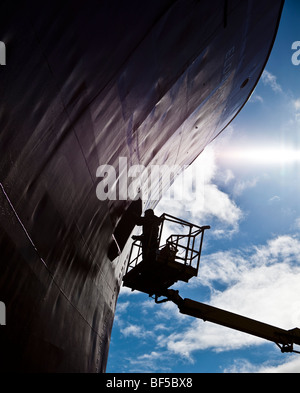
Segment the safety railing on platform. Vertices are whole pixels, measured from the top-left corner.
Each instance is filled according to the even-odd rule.
[[[210,228],[209,226],[199,226],[165,213],[161,216],[162,220],[158,238],[158,248],[156,251],[156,261],[164,261],[167,255],[171,260],[196,269],[198,273],[202,248],[204,231]],[[133,241],[129,255],[127,269],[126,273],[143,261],[143,255],[142,244],[141,240],[138,239]],[[181,233],[172,233],[174,230]]]

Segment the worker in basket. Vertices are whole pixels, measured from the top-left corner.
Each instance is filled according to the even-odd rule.
[[[139,217],[136,222],[136,225],[143,227],[143,231],[142,235],[138,236],[131,236],[135,240],[141,240],[142,244],[142,248],[143,258],[144,261],[148,261],[155,260],[157,250],[159,246],[158,233],[159,235],[159,227],[163,220],[163,217],[157,217],[152,209],[149,209],[145,211],[144,217]]]

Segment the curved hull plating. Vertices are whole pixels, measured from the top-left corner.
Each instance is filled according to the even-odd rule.
[[[0,326],[1,371],[100,372],[105,371],[114,312],[124,269],[125,251],[120,254],[133,227],[132,213],[156,205],[153,200],[133,202],[129,200],[100,201],[95,193],[99,180],[96,175],[99,165],[108,164],[117,169],[119,157],[125,157],[130,165],[140,164],[146,167],[155,164],[188,166],[236,115],[253,91],[269,55],[277,29],[283,1],[211,1],[102,1],[29,1],[25,3],[20,1],[3,1],[0,6],[0,38],[6,46],[6,65],[0,68],[1,97],[0,116],[0,195],[1,201],[0,224],[1,257],[0,268],[0,300],[6,305],[6,326]]]

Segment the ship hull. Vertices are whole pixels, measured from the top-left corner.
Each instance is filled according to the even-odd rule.
[[[1,371],[17,372],[105,372],[110,338],[117,298],[125,269],[127,241],[134,226],[134,216],[146,208],[155,206],[159,197],[156,185],[150,199],[121,198],[118,192],[115,199],[100,200],[96,190],[100,180],[97,170],[101,164],[116,168],[117,180],[123,175],[119,163],[119,157],[126,158],[128,165],[142,165],[146,168],[152,165],[190,165],[207,145],[224,130],[245,104],[263,71],[275,38],[283,1],[142,1],[29,1],[25,3],[20,1],[3,1],[0,6],[0,39],[6,44],[6,65],[0,68],[1,97],[0,116],[0,197],[1,201],[0,224],[0,300],[6,305],[6,325],[0,327]]]

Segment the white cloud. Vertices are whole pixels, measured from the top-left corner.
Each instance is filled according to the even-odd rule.
[[[294,99],[293,105],[294,103],[294,109],[295,107],[296,111],[299,111],[300,109],[300,98],[299,98],[295,100]]]
[[[151,335],[150,333],[145,330],[142,326],[138,325],[131,324],[126,327],[121,329],[121,333],[126,337],[132,336],[140,338],[146,337]]]
[[[263,366],[258,368],[257,372],[260,373],[300,373],[300,359],[299,355],[296,355],[296,357],[286,363],[275,366]]]
[[[289,358],[285,363],[272,365],[266,363],[261,365],[254,365],[250,362],[244,359],[239,359],[234,361],[234,364],[224,369],[224,373],[300,373],[300,359],[299,355],[294,355],[291,359]]]
[[[126,311],[127,311],[128,308],[130,304],[128,300],[127,302],[121,303],[123,302],[118,302],[118,313],[122,313]]]
[[[199,276],[198,280],[204,285],[214,288],[214,282],[218,282],[222,284],[230,285],[239,280],[242,274],[248,271],[248,266],[249,262],[237,251],[223,251],[203,256],[200,266],[199,272]]]
[[[243,216],[240,208],[236,205],[234,201],[230,199],[229,195],[219,190],[217,186],[213,184],[207,184],[204,191],[205,199],[203,207],[199,206],[194,206],[193,211],[193,216],[201,216],[205,219],[211,216],[217,217],[221,221],[233,227],[235,227]]]
[[[294,221],[293,228],[297,230],[300,230],[300,217],[296,218]]]
[[[249,101],[251,103],[259,102],[262,103],[264,102],[263,98],[257,94],[252,94]]]
[[[115,324],[121,327],[124,325],[123,318],[124,313],[126,313],[131,304],[130,303],[129,301],[125,302],[118,301],[115,315],[114,320]]]
[[[258,182],[258,178],[256,177],[248,180],[243,180],[237,181],[234,185],[233,190],[233,194],[237,196],[241,195],[244,191],[250,188],[252,188],[256,186]]]
[[[276,195],[272,197],[268,200],[269,205],[270,204],[273,204],[278,202],[282,199],[278,196]]]
[[[266,85],[270,86],[273,91],[276,92],[282,92],[282,88],[281,87],[278,83],[277,81],[277,77],[268,71],[266,70],[265,69],[262,75],[262,82]]]
[[[157,324],[154,328],[155,331],[162,330],[169,330],[172,328],[169,326],[164,325],[166,324],[159,323],[161,324]]]
[[[297,99],[293,101],[293,106],[295,110],[295,115],[294,113],[296,123],[299,123],[300,121],[300,98]]]
[[[270,264],[277,263],[281,262],[287,265],[294,261],[295,263],[300,264],[300,241],[295,237],[287,235],[282,235],[268,241],[266,246],[255,247],[256,253],[252,257],[253,261],[257,264]]]
[[[147,300],[143,302],[142,301],[141,308],[143,312],[148,312],[148,311],[153,309],[154,307],[155,309],[155,302],[152,301],[154,300]]]
[[[139,356],[139,360],[150,360],[148,359],[152,360],[160,358],[161,355],[162,354],[157,352],[153,351],[149,354],[146,354]]]
[[[192,188],[186,189],[184,195],[186,199],[181,201],[172,200],[171,204],[169,200],[162,200],[156,208],[156,213],[161,215],[164,211],[177,217],[183,217],[181,216],[189,210],[192,222],[204,224],[202,223],[211,219],[215,218],[225,225],[231,227],[236,231],[239,221],[243,218],[243,214],[241,210],[229,196],[229,195],[219,189],[217,185],[212,183],[219,170],[216,164],[214,148],[209,145],[193,164],[193,168],[187,168],[188,174],[191,177],[196,175],[198,181],[196,189],[197,193]],[[226,177],[222,180],[231,181],[234,177],[233,172],[227,172]],[[174,187],[181,187],[181,184],[175,182]]]
[[[133,291],[129,288],[122,285],[120,289],[119,297],[122,296],[126,296],[137,295],[140,293],[137,291]]]
[[[121,329],[122,334],[125,336],[133,335],[136,336],[140,336],[141,332],[141,327],[139,326],[134,325],[130,325],[125,328]]]
[[[226,184],[230,183],[234,178],[235,180],[235,176],[232,170],[231,169],[227,169],[221,174],[223,182]]]
[[[178,312],[178,308],[174,303],[170,302],[167,302],[160,305],[155,313],[155,317],[159,319],[160,321],[163,320],[171,320],[176,321],[177,326],[180,322],[181,322],[185,320],[187,318],[185,315],[181,314]]]
[[[164,372],[166,373],[171,371],[169,356],[168,352],[161,352],[154,351],[129,359],[129,362],[131,366],[130,372]]]

